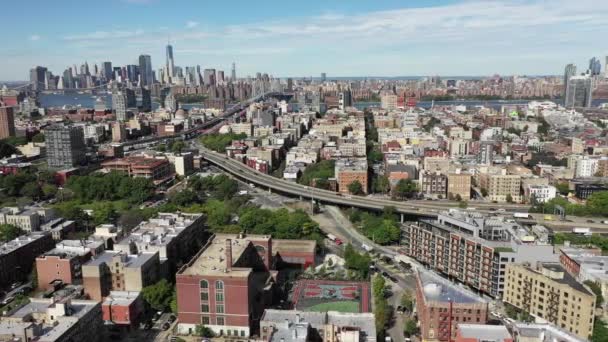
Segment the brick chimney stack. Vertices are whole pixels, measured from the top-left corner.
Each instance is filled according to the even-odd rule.
[[[226,270],[230,272],[233,264],[232,257],[232,240],[230,239],[226,239],[225,254],[226,252]]]

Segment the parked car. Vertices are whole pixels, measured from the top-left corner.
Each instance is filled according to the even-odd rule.
[[[338,238],[337,238],[334,240],[335,244],[339,246],[343,244],[342,240],[341,240]]]
[[[153,319],[153,321],[155,321],[159,320],[163,313],[162,311],[158,311],[154,314]]]
[[[171,324],[172,323],[176,321],[176,317],[175,315],[171,315],[168,320]]]
[[[169,322],[165,322],[162,326],[162,329],[166,331],[167,330],[170,328],[171,324]]]
[[[1,306],[2,304],[3,306],[8,304],[12,302],[15,298],[14,296],[8,296],[10,297],[6,297],[1,303],[0,301]]]

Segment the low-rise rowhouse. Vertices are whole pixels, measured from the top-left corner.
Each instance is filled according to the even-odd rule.
[[[144,302],[140,291],[111,291],[102,303],[102,310],[103,320],[108,324],[113,324],[119,326],[135,326],[142,320],[145,310]]]
[[[549,322],[584,339],[590,338],[593,330],[596,296],[592,291],[572,277],[559,263],[538,263],[533,266],[529,264],[508,264],[507,271],[506,285],[503,301],[520,309],[539,319]]]

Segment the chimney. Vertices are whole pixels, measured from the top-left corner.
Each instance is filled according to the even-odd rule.
[[[232,240],[230,239],[226,239],[226,246],[225,250],[226,262],[226,270],[229,271],[231,270],[232,266]]]

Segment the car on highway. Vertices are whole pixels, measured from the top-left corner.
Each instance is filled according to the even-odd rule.
[[[13,301],[14,301],[15,297],[13,296],[9,296],[7,297],[1,302],[0,303],[0,304],[4,306],[7,305]]]
[[[590,223],[594,223],[594,221],[592,220],[588,220],[585,222]]]

